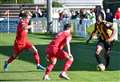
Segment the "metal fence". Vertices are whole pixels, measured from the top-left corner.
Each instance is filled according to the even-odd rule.
[[[0,32],[15,32],[16,30],[16,29],[19,19],[15,19],[17,18],[13,19],[15,18],[9,19],[9,22],[7,18],[2,18],[2,20],[0,20]]]
[[[51,29],[50,27],[50,31],[54,33],[57,33],[63,30],[63,28],[64,24],[70,22],[72,25],[74,32],[75,35],[78,36],[83,37],[87,37],[88,34],[87,33],[86,29],[91,27],[88,26],[91,24],[91,21],[87,19],[83,19],[82,22],[83,23],[80,23],[80,19],[78,18],[72,20],[69,18],[65,18],[62,20],[58,20],[57,18],[53,18],[52,27]],[[16,32],[16,28],[19,21],[19,19],[9,19],[9,21],[6,19],[2,20],[0,20],[0,32]],[[43,18],[33,18],[32,21],[32,27],[31,32],[47,32],[47,20],[44,16]],[[113,24],[113,26],[117,32],[116,36],[116,40],[118,40],[118,35],[120,32],[119,30],[118,32],[118,28],[120,24],[119,25],[119,20],[115,20]]]

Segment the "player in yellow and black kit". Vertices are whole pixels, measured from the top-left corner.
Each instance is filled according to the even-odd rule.
[[[113,24],[109,22],[105,21],[103,21],[103,17],[100,15],[98,16],[97,17],[98,20],[96,21],[94,30],[91,35],[89,39],[87,41],[88,44],[89,42],[95,34],[97,34],[98,40],[96,47],[96,51],[95,56],[98,63],[99,64],[101,64],[102,63],[100,55],[100,52],[103,50],[101,49],[105,49],[104,55],[105,61],[105,67],[108,67],[110,59],[110,55],[109,57],[111,49],[113,41],[114,41],[114,37],[116,32],[115,31],[112,27],[113,27]]]

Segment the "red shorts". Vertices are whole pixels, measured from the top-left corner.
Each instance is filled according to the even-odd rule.
[[[67,58],[68,58],[68,53],[66,51],[58,49],[59,48],[52,47],[48,47],[46,50],[47,55],[49,60],[54,59],[52,58],[56,58],[62,60],[63,60]]]
[[[23,44],[14,43],[13,51],[17,54],[18,54],[24,50],[25,49],[29,49],[33,46],[32,45],[29,41],[27,41]]]

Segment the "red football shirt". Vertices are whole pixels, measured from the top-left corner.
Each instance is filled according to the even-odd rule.
[[[59,33],[54,37],[55,38],[51,41],[53,42],[49,42],[51,43],[47,46],[52,46],[60,49],[64,49],[63,48],[66,44],[67,39],[68,40],[71,40],[71,36],[70,32],[66,31],[64,31]]]
[[[20,19],[19,23],[17,27],[16,38],[15,43],[20,44],[25,44],[26,40],[27,40],[27,36],[28,30],[26,30],[22,27],[25,25],[28,25],[29,23],[29,19],[27,18],[23,19]]]

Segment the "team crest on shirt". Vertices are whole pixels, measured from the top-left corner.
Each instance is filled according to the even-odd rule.
[[[107,33],[109,37],[111,36],[113,31],[111,29],[107,29]]]

